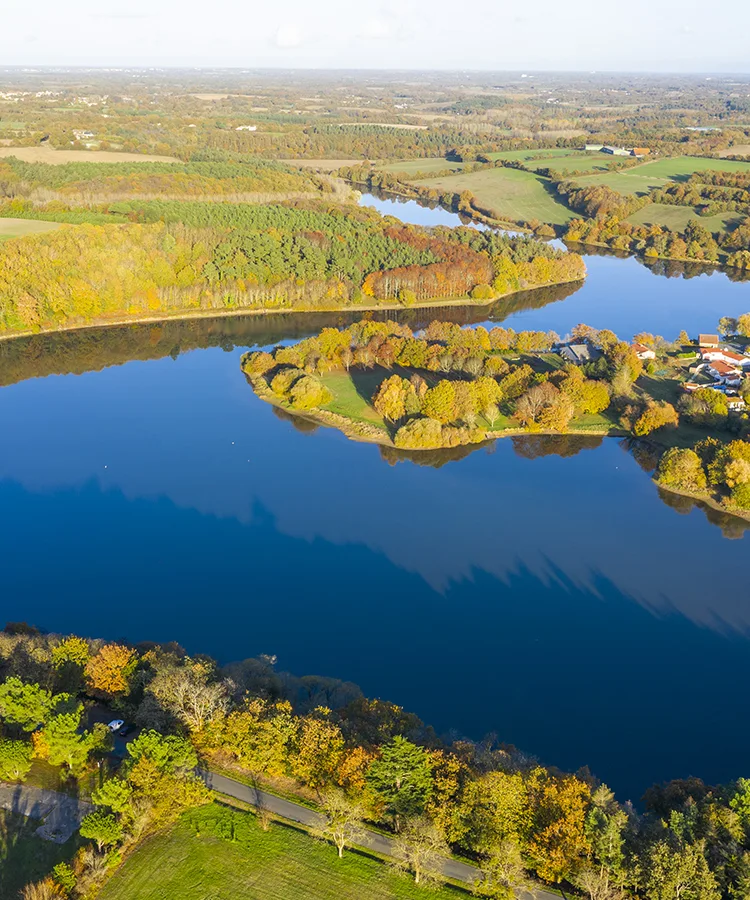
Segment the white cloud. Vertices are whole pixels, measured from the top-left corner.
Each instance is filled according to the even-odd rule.
[[[295,25],[291,24],[280,25],[275,36],[275,46],[281,49],[292,49],[300,46],[303,42],[303,35],[301,29]]]
[[[365,23],[360,35],[365,38],[378,40],[379,39],[385,39],[391,36],[392,32],[391,22],[382,16],[375,16],[368,19]]]

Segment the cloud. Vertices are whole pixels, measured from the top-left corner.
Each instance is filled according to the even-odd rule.
[[[385,39],[392,35],[392,23],[381,16],[373,16],[366,21],[362,30],[359,35],[364,38],[376,40]]]
[[[290,49],[298,47],[303,43],[303,36],[301,30],[295,25],[286,24],[280,26],[276,33],[274,42],[276,47],[283,49]]]

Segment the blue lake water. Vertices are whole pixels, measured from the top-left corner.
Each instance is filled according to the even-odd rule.
[[[1,617],[47,628],[132,640],[173,640],[226,661],[264,653],[278,655],[281,669],[339,677],[414,711],[442,732],[481,738],[489,732],[567,770],[587,765],[625,798],[637,799],[652,781],[694,775],[716,782],[750,774],[750,730],[741,714],[750,677],[750,590],[746,523],[661,495],[631,452],[619,440],[506,439],[457,459],[420,465],[347,440],[332,429],[302,429],[256,398],[238,368],[243,348],[297,338],[346,317],[286,316],[126,328],[42,338],[0,346],[0,533],[3,569]],[[707,330],[720,315],[750,310],[750,285],[732,282],[720,272],[689,279],[658,277],[635,260],[588,256],[589,282],[566,297],[536,308],[530,295],[510,316],[517,326],[566,330],[580,320],[621,331]],[[502,318],[503,309],[462,311],[466,321]]]

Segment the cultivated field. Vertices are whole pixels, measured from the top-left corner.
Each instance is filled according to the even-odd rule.
[[[497,168],[481,170],[476,172],[428,179],[416,183],[442,191],[451,191],[457,193],[468,190],[474,194],[480,205],[496,211],[499,218],[528,221],[533,219],[561,226],[574,218],[574,214],[548,191],[546,180],[532,173],[513,169]]]
[[[734,156],[750,156],[750,144],[743,144],[741,145],[735,145],[724,150],[719,151],[718,155],[721,157]]]
[[[114,151],[88,151],[55,149],[46,145],[30,147],[0,147],[0,157],[13,156],[26,162],[42,162],[52,164],[61,164],[75,162],[180,162],[174,158],[165,156],[151,155]]]
[[[32,234],[41,233],[57,229],[64,226],[60,223],[47,221],[13,218],[0,218],[0,241]]]
[[[349,851],[339,860],[333,847],[315,841],[309,836],[276,823],[264,833],[250,814],[232,811],[214,805],[187,814],[170,832],[153,838],[129,857],[99,895],[101,900],[235,900],[242,897],[258,900],[422,900],[459,900],[460,894],[448,888],[433,890],[416,886],[411,878],[393,873],[386,865]]]
[[[698,221],[701,226],[714,233],[719,233],[727,230],[735,225],[744,218],[740,213],[725,213],[709,217],[702,217],[691,207],[656,204],[650,204],[628,217],[628,221],[641,225],[650,225],[657,224],[675,231],[684,231],[687,224],[691,219]]]

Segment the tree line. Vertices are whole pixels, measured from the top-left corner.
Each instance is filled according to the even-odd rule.
[[[96,890],[134,844],[173,823],[186,809],[210,802],[210,794],[193,773],[198,762],[273,784],[282,780],[318,803],[324,816],[321,832],[342,855],[366,822],[377,823],[396,834],[396,858],[420,883],[439,878],[439,858],[451,850],[468,856],[481,870],[478,895],[510,900],[515,889],[530,886],[530,876],[565,887],[572,886],[591,900],[615,900],[631,896],[654,900],[717,900],[744,895],[750,882],[750,781],[742,778],[725,786],[708,786],[695,777],[653,787],[644,794],[642,812],[617,800],[609,789],[586,770],[571,775],[543,765],[510,745],[462,740],[447,745],[413,715],[386,701],[365,699],[353,686],[321,678],[292,679],[275,673],[272,659],[247,660],[222,669],[206,655],[189,656],[176,644],[125,645],[73,636],[41,634],[26,625],[8,625],[0,636],[0,778],[22,783],[37,759],[60,768],[62,778],[75,778],[99,763],[106,776],[90,797],[97,808],[82,822],[81,836],[92,843],[80,849],[71,864],[59,864],[46,882],[49,897],[84,897]],[[140,732],[128,742],[124,761],[114,769],[108,761],[112,738],[104,725],[87,725],[85,713],[97,701],[137,724]],[[268,827],[267,814],[260,810],[261,825]]]

